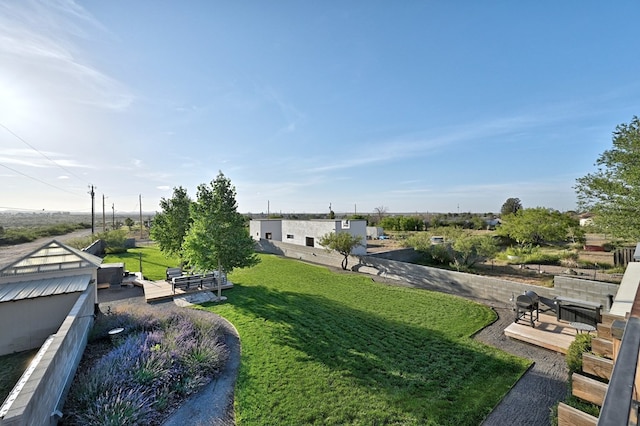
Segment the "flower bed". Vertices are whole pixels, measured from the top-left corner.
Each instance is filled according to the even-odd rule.
[[[70,415],[64,419],[64,424],[160,424],[184,399],[198,390],[216,375],[228,357],[220,325],[202,312],[184,310],[158,311],[125,305],[115,312],[99,317],[90,337],[90,341],[69,393],[64,409]],[[109,331],[117,328],[125,329],[116,337],[109,337]]]

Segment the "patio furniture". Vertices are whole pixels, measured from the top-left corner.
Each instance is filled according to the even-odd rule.
[[[593,326],[593,325],[580,322],[572,322],[571,321],[570,326],[576,329],[576,334],[586,333],[589,334],[593,331],[596,331],[596,327]]]
[[[538,309],[539,303],[536,293],[530,292],[534,294],[529,295],[525,294],[518,296],[516,300],[516,317],[514,322],[518,322],[521,318],[526,320],[528,315],[529,322],[531,327],[535,328],[535,324],[534,322],[539,320],[539,314]]]

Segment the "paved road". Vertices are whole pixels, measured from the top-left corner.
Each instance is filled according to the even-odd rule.
[[[64,235],[52,237],[44,237],[31,242],[17,245],[7,246],[0,246],[0,269],[28,254],[54,239],[63,243],[66,241],[77,238],[85,237],[91,235],[91,229],[83,229]]]

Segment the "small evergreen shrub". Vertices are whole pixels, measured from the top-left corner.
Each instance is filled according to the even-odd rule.
[[[592,336],[588,334],[585,333],[576,335],[575,339],[569,347],[565,358],[569,370],[569,374],[582,371],[582,354],[591,350],[591,344]]]

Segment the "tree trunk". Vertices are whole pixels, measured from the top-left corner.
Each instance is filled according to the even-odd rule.
[[[218,301],[221,301],[221,287],[222,273],[222,269],[220,260],[218,260],[218,269],[217,288],[217,293]]]

